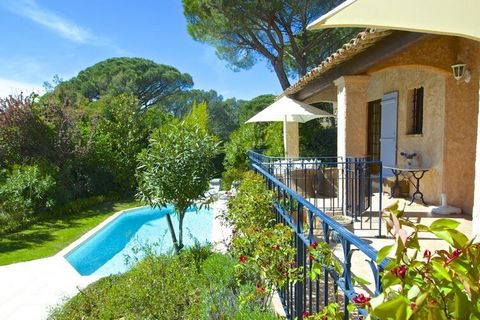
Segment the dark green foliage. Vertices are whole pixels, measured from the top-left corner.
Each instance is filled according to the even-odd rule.
[[[34,214],[38,214],[50,207],[54,206],[54,201],[55,181],[49,169],[38,165],[24,165],[22,166],[15,166],[6,176],[4,181],[0,186],[0,232],[11,231],[25,225],[34,218]]]
[[[191,264],[190,252],[186,250],[179,255],[171,256],[149,256],[125,274],[103,278],[82,291],[64,305],[58,307],[51,313],[50,319],[66,319],[70,320],[81,319],[160,319],[192,320],[203,319],[207,320],[228,319],[277,319],[275,315],[268,311],[260,311],[250,306],[242,306],[238,300],[238,289],[235,279],[235,263],[230,256],[211,253],[200,262],[200,270]]]
[[[135,172],[137,165],[137,156],[143,148],[147,147],[148,133],[143,113],[138,112],[138,102],[136,98],[124,95],[120,95],[103,102],[108,108],[104,107],[103,117],[98,122],[93,141],[96,159],[95,163],[106,169],[110,174],[113,179],[113,183],[110,187],[114,190],[126,192],[132,192],[136,185],[135,176]]]
[[[243,103],[240,107],[238,111],[238,118],[241,125],[243,124],[250,118],[274,102],[276,97],[275,95],[267,94],[258,96],[247,102]]]
[[[336,32],[314,32],[307,30],[307,25],[319,16],[338,4],[342,0],[300,0],[238,1],[191,0],[183,0],[184,13],[188,23],[188,31],[194,39],[214,46],[219,57],[226,60],[235,68],[246,69],[251,67],[260,59],[266,59],[275,72],[283,89],[290,86],[288,75],[293,73],[297,76],[303,76],[313,66],[321,62],[310,57],[312,56],[325,55],[325,51],[331,52],[331,47],[338,48],[337,43],[345,41],[337,39],[343,34]]]
[[[222,175],[222,187],[227,190],[233,181],[240,180],[243,174],[248,168],[249,161],[247,154],[249,150],[258,149],[262,149],[267,155],[276,156],[281,156],[284,154],[283,143],[283,128],[282,123],[244,123],[250,118],[263,109],[275,101],[275,96],[271,95],[261,95],[242,105],[239,110],[240,128],[234,131],[230,136],[230,140],[226,143],[225,148],[224,171]]]
[[[320,156],[327,157],[337,155],[337,127],[335,118],[322,118],[320,119],[315,119],[305,123],[301,123],[299,127],[300,143],[300,155],[307,157],[311,156],[314,157]],[[325,103],[321,103],[316,105],[319,108],[333,114],[333,105]]]
[[[83,99],[90,101],[95,101],[106,96],[116,96],[121,94],[125,94],[133,96],[137,98],[141,107],[146,108],[159,103],[168,96],[175,94],[191,87],[193,83],[191,76],[188,74],[183,74],[175,68],[171,66],[156,63],[150,60],[139,58],[112,58],[98,63],[82,71],[75,77],[68,81],[63,82],[57,87],[53,93],[54,95],[67,96],[75,101],[79,102]]]
[[[208,125],[210,132],[217,136],[222,140],[227,140],[231,132],[237,128],[238,128],[238,121],[237,116],[238,110],[243,103],[243,101],[236,100],[235,98],[225,99],[214,90],[206,91],[195,89],[189,91],[185,91],[171,96],[162,104],[164,110],[178,117],[183,117],[190,113],[194,104],[206,103],[208,110]]]

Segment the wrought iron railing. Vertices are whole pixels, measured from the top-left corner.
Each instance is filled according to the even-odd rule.
[[[315,207],[332,216],[350,217],[357,229],[377,231],[377,237],[382,237],[382,221],[381,216],[383,187],[382,182],[381,161],[371,161],[365,157],[360,158],[348,157],[344,159],[340,157],[298,157],[294,158],[272,157],[254,152],[249,152],[250,161],[260,166],[307,201],[311,202]]]
[[[386,261],[376,264],[377,252],[374,248],[354,234],[336,218],[335,214],[351,214],[354,220],[359,212],[372,204],[369,194],[373,193],[372,186],[362,180],[370,163],[365,159],[357,159],[321,158],[272,158],[251,151],[249,155],[251,168],[264,177],[268,185],[275,193],[274,207],[277,222],[289,225],[294,231],[294,241],[296,248],[295,264],[304,270],[303,281],[290,282],[279,292],[288,318],[302,320],[304,312],[314,314],[331,302],[337,302],[343,305],[345,320],[351,316],[347,308],[353,298],[361,291],[375,296],[381,292],[379,273],[385,267]],[[313,262],[308,257],[308,246],[317,241],[325,241],[330,247],[343,268],[340,273],[332,266],[325,266],[322,279],[313,280],[307,276],[307,271],[311,269]],[[320,208],[314,200],[319,198],[321,192],[334,194],[324,197]],[[370,280],[370,285],[363,282],[355,283],[354,279],[359,275]],[[361,308],[356,308],[358,315],[366,316],[366,311]],[[309,189],[310,180],[317,184]],[[318,186],[319,179],[323,179],[323,186]],[[329,183],[335,185],[326,191]],[[355,260],[355,266],[352,271],[352,260]],[[329,180],[329,173],[336,178]],[[308,197],[310,191],[314,197]],[[339,287],[343,294],[338,294]],[[306,175],[301,179],[300,174]],[[308,177],[310,173],[314,177]],[[365,269],[369,274],[365,275]],[[364,266],[360,265],[363,260]]]

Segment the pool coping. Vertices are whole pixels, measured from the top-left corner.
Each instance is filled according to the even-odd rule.
[[[113,214],[96,226],[88,231],[79,238],[60,251],[53,256],[64,258],[66,261],[66,256],[71,253],[80,246],[94,236],[112,222],[120,216],[128,212],[148,207],[149,206],[140,206],[133,208],[125,209],[117,212]]]

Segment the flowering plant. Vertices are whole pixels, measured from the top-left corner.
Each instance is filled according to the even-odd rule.
[[[381,263],[389,254],[394,253],[382,275],[383,294],[371,299],[369,307],[369,313],[372,318],[389,319],[480,319],[480,244],[468,239],[466,235],[457,230],[459,222],[449,219],[438,219],[429,226],[421,224],[415,224],[401,217],[403,213],[396,205],[389,209],[389,214],[387,220],[387,229],[396,239],[395,244],[384,247],[379,251],[377,263]],[[445,249],[433,251],[421,249],[418,240],[426,234],[434,235],[445,243]]]

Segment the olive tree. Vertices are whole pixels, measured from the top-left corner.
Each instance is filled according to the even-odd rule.
[[[178,239],[174,229],[171,216],[167,215],[167,221],[176,253],[183,249],[183,221],[188,208],[194,204],[197,200],[203,197],[209,187],[209,180],[213,177],[214,169],[212,160],[217,153],[218,145],[217,138],[211,135],[202,127],[185,120],[183,121],[174,121],[170,124],[163,126],[152,134],[148,148],[140,154],[137,175],[139,184],[138,191],[138,198],[144,203],[154,207],[162,207],[168,204],[173,204],[178,223]]]

